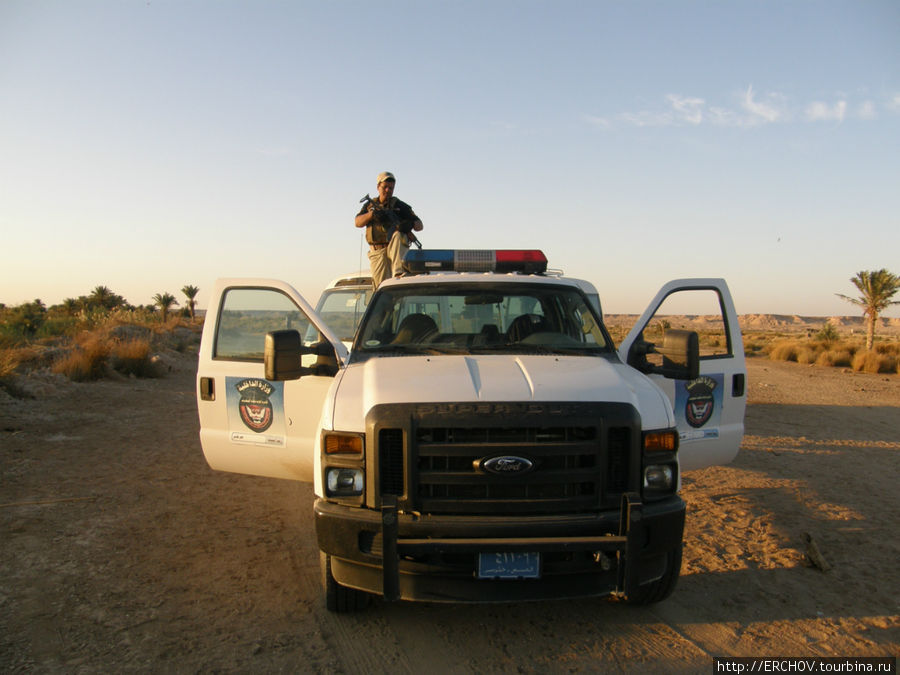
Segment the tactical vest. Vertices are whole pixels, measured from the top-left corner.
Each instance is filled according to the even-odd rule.
[[[388,237],[388,231],[389,223],[385,213],[377,214],[373,209],[373,217],[370,225],[366,227],[366,240],[368,244],[386,244],[389,242]],[[396,197],[391,197],[386,206],[381,206],[381,210],[392,209],[396,201]]]
[[[381,213],[373,217],[370,225],[366,227],[366,241],[370,244],[387,244],[394,231],[398,230],[407,234],[412,228],[412,210],[397,198],[392,196],[386,205],[380,206]]]

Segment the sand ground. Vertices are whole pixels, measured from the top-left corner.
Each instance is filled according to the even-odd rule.
[[[876,376],[756,359],[749,360],[749,403],[743,447],[734,463],[685,475],[683,494],[689,509],[683,574],[673,596],[659,605],[637,609],[612,599],[508,605],[375,604],[356,616],[335,616],[323,609],[309,485],[211,472],[200,451],[191,357],[170,355],[167,378],[65,384],[51,377],[34,385],[39,398],[24,401],[0,396],[0,668],[3,672],[232,671],[357,673],[366,672],[711,672],[712,656],[897,656],[900,648],[900,544],[895,536],[900,517],[897,481],[900,471],[900,376]],[[811,566],[807,553],[809,536],[831,570]]]

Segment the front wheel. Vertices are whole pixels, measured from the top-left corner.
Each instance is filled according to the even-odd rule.
[[[322,586],[325,595],[326,607],[329,611],[339,613],[348,613],[364,609],[368,604],[371,597],[367,593],[341,585],[334,579],[331,568],[331,557],[320,550],[320,565]]]
[[[673,591],[679,578],[682,559],[682,546],[680,545],[666,554],[666,570],[660,578],[650,583],[639,586],[635,594],[626,598],[628,604],[644,605],[656,603],[666,599]]]

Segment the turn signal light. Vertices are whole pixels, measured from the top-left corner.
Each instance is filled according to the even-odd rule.
[[[325,436],[324,443],[325,453],[330,455],[335,454],[348,454],[361,455],[363,452],[363,437],[356,435],[330,434]]]
[[[678,438],[677,433],[673,430],[666,431],[648,432],[644,434],[643,442],[645,451],[675,451],[678,446]]]

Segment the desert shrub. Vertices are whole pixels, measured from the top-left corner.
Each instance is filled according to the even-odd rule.
[[[798,353],[801,345],[795,340],[780,340],[772,345],[769,354],[770,360],[791,361],[797,362],[798,358]]]
[[[884,355],[879,373],[892,373],[900,371],[900,357],[889,355]]]
[[[817,340],[826,344],[830,344],[836,342],[840,337],[837,330],[831,322],[827,322],[820,331],[817,332],[815,336]]]
[[[4,391],[9,394],[16,397],[20,397],[22,393],[16,385],[15,373],[19,363],[13,356],[13,350],[8,349],[4,349],[0,351],[0,391]]]
[[[873,349],[878,353],[883,355],[896,357],[900,357],[900,344],[896,343],[876,342]]]
[[[818,356],[823,350],[819,344],[811,343],[812,344],[802,345],[797,349],[797,362],[801,364],[807,365],[816,363]]]
[[[111,344],[104,337],[90,333],[82,336],[70,351],[53,365],[52,370],[57,373],[62,374],[74,381],[83,381],[99,379],[104,373],[106,369],[106,360],[110,352]]]
[[[854,355],[852,361],[852,368],[857,371],[875,374],[876,373],[891,373],[897,371],[898,358],[889,354],[880,354],[876,350],[866,351],[861,350]]]
[[[149,340],[140,338],[131,339],[114,343],[109,354],[111,366],[118,372],[127,375],[133,375],[137,377],[158,377],[159,373],[151,358],[151,346]]]
[[[17,350],[9,349],[0,350],[0,378],[11,376],[16,370],[20,362],[16,354]]]
[[[31,369],[46,367],[50,365],[61,350],[54,348],[50,348],[34,345],[25,345],[16,347],[0,349],[0,377],[7,377]]]
[[[845,349],[831,349],[820,352],[815,361],[816,365],[834,367],[850,367],[852,364],[852,355],[850,351]]]

